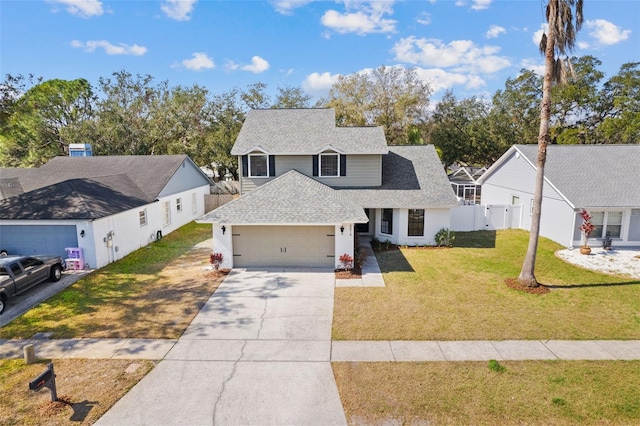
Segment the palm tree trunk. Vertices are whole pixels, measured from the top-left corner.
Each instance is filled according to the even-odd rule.
[[[535,287],[539,285],[535,276],[535,267],[540,227],[544,180],[544,171],[547,154],[547,147],[550,141],[550,136],[549,132],[551,111],[551,90],[553,82],[553,74],[555,62],[555,14],[549,14],[549,26],[545,51],[545,73],[543,83],[543,94],[541,106],[541,118],[538,139],[538,147],[533,205],[533,210],[528,247],[518,281],[522,284],[529,287]]]

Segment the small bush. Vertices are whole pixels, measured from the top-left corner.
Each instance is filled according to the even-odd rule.
[[[494,372],[499,372],[497,373],[503,372],[507,369],[497,361],[492,359],[493,360],[489,360],[489,369]]]
[[[216,271],[218,271],[220,266],[223,261],[223,254],[221,253],[211,253],[210,256],[210,262],[213,266]]]
[[[360,248],[356,251],[355,264],[356,268],[357,268],[362,271],[362,267],[367,256],[367,252],[365,248]]]
[[[339,257],[339,261],[340,261],[343,268],[348,271],[352,269],[354,260],[352,256],[351,256],[347,253],[345,253]]]
[[[455,238],[454,232],[449,230],[448,228],[442,228],[436,233],[434,238],[437,246],[440,247],[452,247],[454,242]]]

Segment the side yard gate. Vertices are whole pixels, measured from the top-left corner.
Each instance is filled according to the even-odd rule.
[[[462,205],[452,209],[451,220],[451,230],[462,232],[481,230],[494,230],[516,228],[522,228],[522,216],[523,212],[522,205]]]

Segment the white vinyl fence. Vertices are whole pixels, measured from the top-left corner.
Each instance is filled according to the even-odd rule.
[[[481,230],[492,230],[518,228],[522,228],[522,205],[461,205],[451,210],[451,230],[462,232]]]

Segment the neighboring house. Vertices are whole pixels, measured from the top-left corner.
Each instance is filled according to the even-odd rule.
[[[307,266],[340,267],[339,257],[345,253],[354,256],[354,236],[359,233],[397,244],[418,245],[434,244],[434,236],[440,229],[450,227],[450,209],[458,204],[433,146],[387,146],[382,127],[336,127],[334,109],[271,109],[250,111],[230,153],[239,157],[241,197],[201,217],[198,222],[213,223],[213,248],[224,255],[223,267],[278,266]]]
[[[568,247],[580,246],[580,226],[582,222],[578,212],[585,208],[593,217],[592,221],[596,228],[590,237],[590,244],[599,243],[607,234],[612,238],[614,246],[640,246],[640,187],[639,182],[640,160],[640,145],[549,145],[547,151],[540,231],[541,235]],[[481,177],[483,205],[502,204],[519,204],[523,205],[521,227],[530,230],[536,169],[537,145],[514,145]]]
[[[85,157],[55,157],[39,168],[25,169],[0,169],[0,248],[16,254],[48,254],[64,256],[66,247],[79,247],[83,249],[85,262],[92,268],[101,267],[122,257],[204,214],[204,195],[209,194],[210,180],[186,155],[166,156],[107,156]]]
[[[459,200],[465,204],[480,204],[481,200],[481,185],[478,184],[478,180],[486,171],[486,167],[479,168],[475,167],[461,166],[451,172],[448,176],[449,180],[454,191]]]

